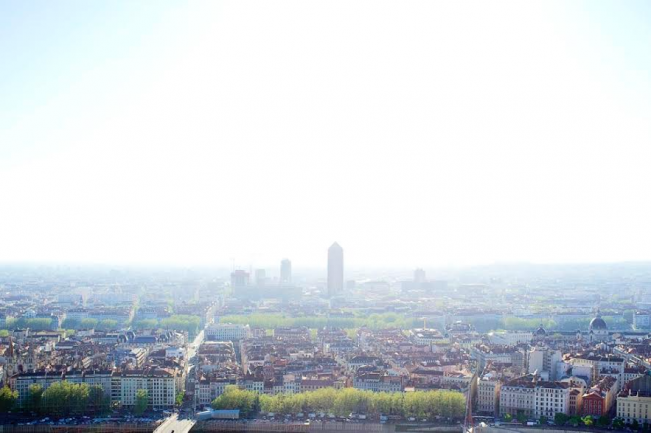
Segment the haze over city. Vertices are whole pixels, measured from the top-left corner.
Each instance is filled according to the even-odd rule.
[[[157,4],[122,2],[40,2],[2,2],[0,48],[5,61],[0,71],[0,217],[1,261],[196,264],[268,266],[289,255],[300,266],[324,267],[324,249],[335,240],[345,245],[350,266],[424,266],[481,264],[499,262],[601,262],[651,259],[650,205],[642,193],[650,187],[648,171],[651,108],[648,78],[651,7],[645,2],[545,2],[393,3],[355,2],[337,6],[327,3],[162,2]]]
[[[515,433],[651,431],[651,203],[645,194],[651,189],[651,3],[647,1],[298,1],[66,0],[30,1],[0,0],[0,431],[8,433],[101,432],[139,433],[262,432],[329,433]]]

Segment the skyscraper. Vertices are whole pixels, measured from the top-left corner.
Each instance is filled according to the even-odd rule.
[[[291,261],[288,259],[284,259],[281,261],[280,274],[280,283],[283,284],[290,284],[292,280],[292,272]]]
[[[241,288],[249,286],[249,273],[243,270],[234,270],[231,274],[231,288]]]
[[[343,248],[335,241],[328,250],[328,268],[327,287],[329,296],[333,296],[341,292],[344,286],[344,269]]]
[[[263,269],[256,269],[255,274],[256,285],[260,287],[265,285],[266,281],[266,271]]]
[[[414,271],[414,281],[418,286],[418,284],[426,282],[426,274],[424,270],[420,268],[419,268]]]

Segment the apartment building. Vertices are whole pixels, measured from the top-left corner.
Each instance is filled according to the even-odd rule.
[[[237,384],[237,376],[225,377],[219,377],[203,376],[198,381],[196,385],[197,401],[198,405],[208,405],[216,398],[225,392],[227,386],[233,385]]]
[[[376,392],[398,392],[403,391],[403,378],[399,376],[391,376],[378,372],[371,372],[369,373],[355,374],[353,381],[353,387],[358,389],[369,390]]]
[[[625,422],[630,423],[636,420],[641,426],[645,423],[651,423],[651,376],[645,375],[625,384],[622,390],[618,395],[616,401],[616,412],[618,418],[622,418]]]
[[[535,383],[533,375],[527,375],[520,378],[508,381],[501,386],[499,397],[499,413],[501,417],[507,414],[514,416],[521,414],[528,417],[533,417],[535,410]]]
[[[131,407],[135,405],[136,399],[136,394],[139,389],[147,390],[149,398],[148,407],[156,409],[173,407],[175,403],[176,391],[176,373],[173,369],[153,368],[146,368],[138,370],[126,370],[114,372],[111,385],[111,398],[113,402],[117,402],[123,407]]]
[[[585,415],[599,416],[607,414],[615,403],[618,390],[618,380],[611,376],[604,376],[582,396],[582,414]]]
[[[251,331],[249,325],[225,323],[216,323],[214,324],[210,324],[205,330],[205,336],[207,340],[214,341],[239,341],[251,337]]]
[[[111,380],[112,372],[107,370],[103,371],[96,370],[82,371],[50,372],[41,370],[41,371],[18,373],[9,378],[8,382],[11,389],[18,392],[18,404],[21,405],[27,400],[29,392],[29,387],[34,384],[40,385],[44,391],[55,383],[65,381],[73,383],[86,383],[90,386],[99,385],[104,391],[106,395],[110,395],[111,391]]]
[[[501,380],[491,375],[486,375],[479,380],[477,384],[477,405],[476,410],[477,412],[489,415],[495,415],[499,414],[499,407],[500,391],[502,384]]]
[[[535,401],[534,417],[538,418],[544,416],[551,419],[558,413],[569,414],[570,410],[570,389],[568,384],[561,382],[542,381],[537,383],[534,389],[534,403]]]

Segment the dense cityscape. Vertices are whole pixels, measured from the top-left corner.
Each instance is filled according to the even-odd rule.
[[[579,433],[651,433],[651,205],[643,193],[651,189],[651,0],[412,0],[408,1],[204,0],[0,0],[0,433]]]
[[[3,265],[0,269],[0,367],[2,382],[0,409],[6,422],[27,425],[88,425],[107,422],[115,427],[183,431],[235,427],[248,419],[249,425],[309,427],[338,425],[384,426],[405,423],[429,425],[543,425],[624,428],[646,428],[651,418],[651,295],[647,294],[651,279],[651,265],[643,263],[591,265],[496,265],[471,268],[355,271],[344,270],[344,249],[335,242],[328,250],[326,271],[293,269],[290,259],[281,260],[277,269],[212,269],[122,268],[63,265]]]

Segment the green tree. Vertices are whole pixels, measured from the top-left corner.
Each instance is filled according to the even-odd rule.
[[[634,419],[632,423],[631,424],[631,429],[636,430],[638,430],[640,426],[638,421],[636,420],[638,419]]]
[[[185,395],[184,391],[180,391],[182,392],[177,393],[175,398],[175,402],[177,406],[181,406],[183,404],[183,400]]]
[[[143,389],[138,389],[136,392],[136,398],[133,411],[135,415],[142,415],[146,410],[148,405],[149,395],[147,390]]]
[[[158,327],[159,326],[158,321],[159,320],[153,319],[144,319],[138,321],[134,323],[133,327],[136,329],[154,329]]]
[[[29,387],[27,400],[26,404],[26,408],[30,411],[37,412],[35,413],[40,413],[42,401],[42,398],[44,390],[40,384],[33,384]]]
[[[79,325],[79,329],[93,329],[97,328],[99,322],[97,319],[89,318],[85,318],[81,320]]]
[[[563,413],[556,413],[554,418],[554,422],[556,425],[561,426],[565,425],[568,421],[569,420],[569,416]]]
[[[260,406],[259,397],[256,393],[239,389],[237,386],[232,385],[226,387],[225,392],[214,400],[211,405],[215,409],[239,409],[242,417],[248,417]],[[279,411],[285,407],[281,405],[282,406],[278,406]],[[282,394],[277,397],[280,398],[285,398]]]
[[[86,412],[88,407],[90,392],[90,387],[87,383],[76,384],[65,381],[56,382],[51,385],[43,392],[41,400],[41,409],[43,413],[59,416],[74,415],[80,415]]]
[[[513,420],[513,416],[512,415],[507,413],[508,414],[505,414],[504,418],[505,422],[511,422]]]
[[[62,325],[61,325],[63,329],[80,329],[80,321],[76,319],[70,319],[68,318],[63,321]]]
[[[109,331],[117,329],[118,325],[117,321],[113,319],[107,319],[103,320],[97,324],[97,328],[98,330]]]
[[[5,413],[11,411],[15,407],[18,397],[17,391],[12,391],[7,385],[0,390],[0,413]]]
[[[614,429],[620,430],[624,428],[625,424],[623,419],[619,418],[615,418],[612,422],[612,425]]]
[[[601,427],[606,427],[610,426],[611,422],[611,420],[607,415],[603,415],[599,417],[597,421],[597,425]]]
[[[189,335],[197,335],[201,322],[201,318],[199,316],[187,315],[173,315],[168,318],[162,319],[160,323],[161,327],[168,329],[176,330],[181,331],[187,331]]]
[[[465,398],[461,393],[448,390],[385,393],[379,393],[351,388],[338,389],[328,388],[308,392],[293,394],[261,395],[248,391],[242,390],[235,386],[229,386],[222,395],[215,399],[212,403],[213,409],[239,409],[244,417],[259,411],[282,414],[295,414],[301,412],[333,413],[338,416],[348,416],[351,412],[364,414],[368,416],[377,418],[380,414],[410,416],[422,418],[431,418],[438,416],[461,418],[465,411]]]
[[[580,416],[576,415],[569,417],[569,424],[575,427],[579,426],[582,422],[582,418]]]
[[[524,416],[524,413],[520,412],[517,415],[517,421],[523,424],[527,422],[527,418],[525,414]]]
[[[581,418],[582,423],[587,427],[589,427],[593,426],[594,422],[594,420],[591,415],[584,416],[586,417]]]
[[[547,417],[543,416],[540,416],[539,420],[539,424],[542,425],[546,425],[548,420]]]
[[[106,395],[102,387],[98,385],[94,385],[89,388],[88,401],[89,401],[88,405],[90,409],[96,413],[101,414],[107,413],[110,408],[110,396]]]

